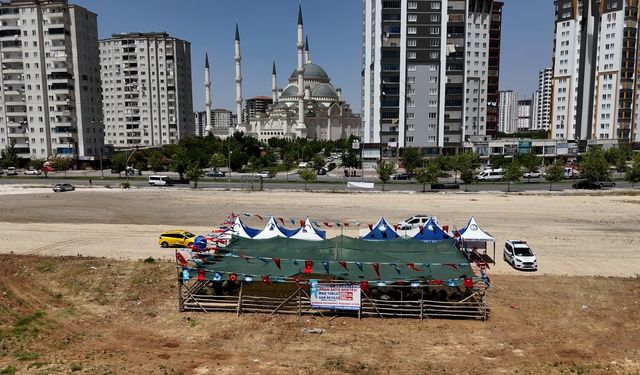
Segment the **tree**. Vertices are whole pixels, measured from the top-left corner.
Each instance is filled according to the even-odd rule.
[[[438,182],[438,177],[441,171],[441,165],[435,161],[432,161],[425,166],[415,170],[417,180],[423,185],[422,192],[426,192],[426,183],[433,184]]]
[[[41,159],[31,159],[29,163],[30,167],[37,170],[41,170],[43,168],[44,164],[45,161]]]
[[[323,156],[318,154],[317,154],[313,156],[312,160],[315,170],[319,170],[324,167],[325,163],[325,160]]]
[[[169,165],[171,170],[178,173],[180,180],[184,180],[184,175],[188,167],[189,167],[190,161],[183,148],[179,148],[176,153],[171,156],[170,164]]]
[[[546,169],[545,180],[551,183],[549,189],[551,192],[553,183],[561,181],[564,177],[564,167],[562,163],[557,161]]]
[[[163,166],[163,156],[160,152],[156,151],[154,151],[149,155],[148,159],[148,163],[154,173],[155,172],[162,170]]]
[[[635,182],[636,183],[640,182],[640,154],[636,154],[633,160],[633,163],[631,167],[627,169],[626,175],[625,176],[625,180],[632,183],[632,190],[635,186]]]
[[[583,155],[580,164],[580,171],[582,176],[591,182],[606,180],[609,178],[611,172],[609,168],[609,164],[606,159],[604,151],[599,148],[593,148]]]
[[[199,165],[195,162],[190,162],[186,168],[185,172],[188,179],[194,182],[194,184],[193,188],[196,189],[197,187],[198,182],[203,173],[202,170]]]
[[[494,169],[499,169],[505,167],[508,163],[507,159],[502,155],[492,155],[489,160],[490,160],[491,167]]]
[[[307,189],[307,183],[315,181],[316,177],[316,171],[312,169],[308,168],[304,168],[299,171],[299,174],[305,183],[304,187],[306,191]]]
[[[627,168],[626,162],[631,158],[631,149],[627,147],[614,147],[609,149],[605,153],[605,157],[607,161],[610,165],[615,166],[619,172],[621,177]]]
[[[506,170],[503,175],[502,180],[508,182],[508,188],[507,192],[510,192],[510,186],[512,182],[518,182],[522,176],[522,172],[520,164],[516,160],[512,160],[510,164],[508,165]]]
[[[217,170],[221,167],[226,165],[226,158],[220,153],[215,153],[210,157],[209,162],[209,166],[212,167]]]
[[[72,164],[72,160],[71,159],[66,157],[56,156],[51,162],[52,167],[57,171],[62,171],[64,172],[64,176],[66,177],[66,173],[69,168],[70,168]]]
[[[531,173],[537,170],[540,164],[540,161],[538,157],[533,154],[529,153],[518,156],[519,157],[519,161],[521,165],[525,168],[527,172]],[[531,179],[531,178],[530,174],[528,180],[529,183]]]
[[[120,178],[120,173],[125,170],[126,166],[126,157],[127,159],[126,153],[120,152],[114,154],[111,159],[112,169],[116,169],[118,172]]]
[[[0,158],[2,163],[2,167],[6,168],[11,167],[18,167],[19,158],[15,147],[16,141],[13,139],[11,139],[10,143],[6,146],[4,150],[0,151]]]
[[[391,176],[395,171],[395,167],[393,163],[390,161],[380,161],[377,166],[376,169],[377,174],[378,172],[378,177],[382,182],[382,189],[384,192],[384,184],[388,181],[390,180]]]
[[[473,183],[475,177],[474,170],[468,167],[465,166],[464,165],[460,171],[460,176],[461,180],[465,183],[465,191],[468,191],[468,185],[472,183]]]
[[[419,168],[423,166],[423,161],[422,156],[420,152],[417,148],[404,148],[402,154],[401,160],[405,170],[411,177],[414,173],[415,169]]]
[[[452,168],[456,171],[461,173],[461,175],[463,171],[468,171],[467,173],[471,176],[468,180],[469,183],[473,181],[474,174],[474,170],[480,166],[480,160],[478,154],[467,152],[456,155],[452,160]],[[454,180],[457,184],[457,172]]]

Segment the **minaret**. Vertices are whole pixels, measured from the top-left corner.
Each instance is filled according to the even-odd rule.
[[[298,64],[297,68],[298,78],[297,86],[298,90],[298,121],[296,129],[298,130],[298,134],[301,134],[306,128],[304,121],[304,96],[305,92],[304,85],[304,72],[303,49],[304,45],[303,40],[303,25],[301,4],[299,4],[299,8],[297,28],[297,42]]]
[[[235,41],[235,72],[236,94],[236,104],[237,122],[237,126],[243,123],[242,118],[242,89],[241,82],[242,84],[241,69],[241,62],[240,43],[240,39],[238,25],[236,22]]]
[[[307,63],[311,63],[311,58],[309,48],[308,36],[305,37],[304,57],[305,64]]]
[[[272,99],[274,106],[276,103],[278,98],[277,93],[277,82],[276,71],[275,60],[273,61],[272,70]]]
[[[210,70],[208,58],[208,53],[205,53],[205,109],[206,113],[205,126],[205,134],[202,135],[208,135],[211,131],[212,122],[211,115],[211,89]]]

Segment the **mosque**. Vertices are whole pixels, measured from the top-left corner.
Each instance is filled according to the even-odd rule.
[[[205,62],[205,98],[207,113],[207,124],[205,130],[223,138],[236,131],[241,131],[262,141],[272,138],[303,138],[321,140],[335,140],[348,137],[352,135],[361,136],[361,119],[359,115],[352,112],[349,104],[342,100],[341,88],[334,88],[328,75],[322,67],[311,62],[308,39],[303,42],[303,30],[302,9],[299,5],[297,29],[297,65],[284,88],[278,89],[275,60],[272,69],[272,103],[265,113],[259,112],[253,117],[244,119],[231,128],[212,127],[210,112],[211,104],[209,66],[207,58]],[[235,43],[236,114],[242,114],[242,89],[240,35],[236,24]]]

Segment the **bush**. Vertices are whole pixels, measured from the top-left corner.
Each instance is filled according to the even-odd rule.
[[[130,183],[128,182],[122,182],[121,185],[122,188],[125,189],[129,189],[130,187]]]

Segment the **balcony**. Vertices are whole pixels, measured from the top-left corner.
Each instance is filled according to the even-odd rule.
[[[17,51],[21,51],[22,47],[22,45],[21,41],[15,40],[8,40],[6,41],[2,41],[0,44],[2,51],[10,52]]]
[[[52,72],[46,76],[48,79],[60,83],[62,83],[58,81],[66,81],[63,83],[72,84],[73,82],[73,76],[71,73],[64,71],[60,71],[56,72]]]
[[[53,83],[49,86],[49,90],[51,91],[55,91],[52,93],[60,93],[64,92],[73,91],[75,87],[71,84],[72,80],[68,80],[68,82],[60,83]]]
[[[62,155],[70,155],[74,154],[74,150],[73,145],[69,145],[65,146],[63,145],[59,145],[56,149],[56,153]]]
[[[50,54],[49,59],[54,60],[52,61],[66,60],[69,55],[65,52],[61,51],[56,51],[51,53]]]

